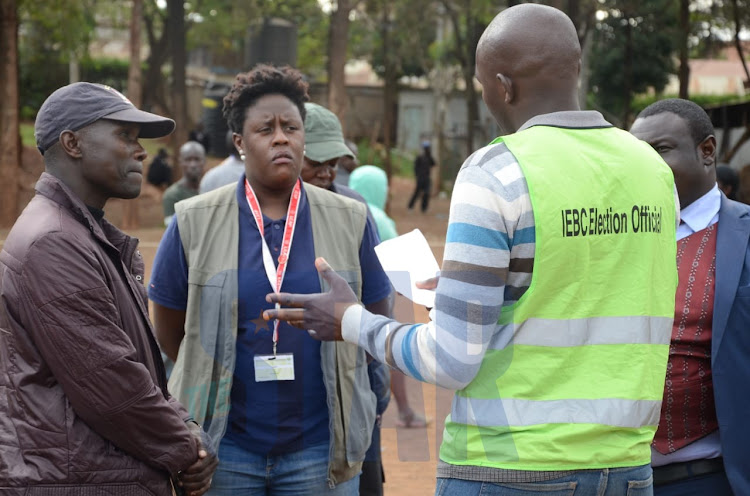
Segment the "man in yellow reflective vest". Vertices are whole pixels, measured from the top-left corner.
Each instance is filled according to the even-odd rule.
[[[333,289],[322,295],[269,295],[269,299],[290,308],[266,311],[266,317],[290,320],[320,339],[343,339],[360,345],[376,358],[418,379],[457,390],[442,438],[436,495],[459,495],[540,493],[571,494],[577,487],[604,495],[651,494],[650,446],[658,423],[665,374],[677,276],[674,262],[676,214],[673,174],[653,149],[607,122],[598,112],[579,111],[577,82],[580,69],[580,47],[573,23],[560,10],[536,4],[523,4],[501,11],[483,34],[477,48],[477,77],[483,88],[483,99],[505,134],[467,159],[456,178],[440,280],[436,287],[435,321],[421,325],[403,324],[366,312],[324,260],[316,262]]]

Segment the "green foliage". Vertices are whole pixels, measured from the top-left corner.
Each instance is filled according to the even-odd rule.
[[[68,65],[59,60],[46,60],[42,58],[33,58],[20,65],[20,95],[21,115],[22,119],[34,119],[37,111],[46,98],[59,87],[68,84]],[[106,84],[122,92],[126,88],[129,64],[127,60],[104,58],[94,59],[86,58],[80,61],[80,72],[81,80]]]
[[[95,82],[108,85],[121,91],[125,91],[127,87],[129,64],[128,60],[109,58],[102,58],[92,59],[88,58],[81,61],[80,68],[82,80]]]
[[[20,0],[19,5],[19,21],[22,28],[20,32],[20,38],[35,51],[52,51],[59,60],[67,61],[73,53],[80,59],[86,54],[88,43],[93,36],[96,25],[95,14],[96,0],[78,0],[74,2],[62,2],[55,0]]]
[[[389,0],[367,0],[350,27],[350,53],[352,57],[368,60],[377,74],[382,78],[385,74],[386,63],[392,64],[397,77],[405,76],[422,76],[428,72],[433,63],[429,53],[429,46],[434,42],[436,35],[437,11],[433,0],[412,0],[408,2]],[[388,49],[383,46],[387,35]]]
[[[246,36],[249,28],[261,22],[264,17],[278,17],[292,22],[297,26],[298,48],[298,68],[315,79],[325,72],[325,58],[328,24],[328,17],[322,10],[317,0],[288,0],[281,2],[270,0],[253,0],[241,2],[234,0],[207,0],[197,3],[196,8],[188,14],[191,24],[188,33],[188,48],[204,47],[218,60],[226,60],[228,53],[234,53],[235,59],[240,60],[244,52]]]
[[[97,25],[121,27],[129,15],[129,7],[121,2],[105,2],[101,0],[82,0],[62,2],[55,0],[20,0],[19,5],[19,71],[21,115],[23,119],[33,119],[38,109],[49,94],[69,81],[69,63],[72,57],[78,60],[81,80],[101,82],[123,90],[127,76],[127,61],[104,59],[91,60],[88,56],[88,44],[94,38]]]
[[[19,130],[23,146],[27,146],[36,147],[36,141],[34,135],[34,126],[33,122],[27,122],[20,123]]]
[[[360,164],[365,165],[374,165],[385,170],[385,149],[381,143],[375,143],[374,145],[369,141],[363,140],[358,143],[358,159]],[[397,176],[410,177],[414,177],[413,166],[414,156],[410,153],[401,151],[397,149],[391,149],[391,155],[393,175]]]
[[[635,0],[604,0],[602,7],[606,9],[608,16],[603,21],[598,23],[591,58],[591,74],[590,83],[597,107],[618,115],[623,115],[626,97],[645,92],[649,89],[654,89],[657,93],[661,92],[668,83],[670,74],[675,73],[674,58],[677,14],[673,0],[654,0],[647,2],[639,2]],[[626,52],[628,36],[631,42],[632,54],[631,62],[628,67]],[[630,77],[626,77],[630,68]]]
[[[726,104],[740,103],[743,101],[750,101],[750,96],[743,99],[737,97],[737,95],[690,95],[690,100],[704,108],[709,107]],[[636,115],[651,104],[657,101],[670,98],[678,98],[678,95],[639,95],[634,98],[631,106],[632,112]]]

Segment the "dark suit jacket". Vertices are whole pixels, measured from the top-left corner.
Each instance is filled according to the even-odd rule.
[[[722,193],[717,238],[715,299],[712,327],[712,367],[716,407],[723,455],[727,474],[735,495],[750,495],[750,244],[750,207],[728,199]]]

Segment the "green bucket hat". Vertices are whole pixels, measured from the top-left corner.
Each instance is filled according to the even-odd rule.
[[[344,156],[353,157],[351,150],[345,144],[341,125],[336,115],[326,108],[314,103],[305,102],[306,115],[304,127],[305,131],[305,156],[316,162],[326,162],[332,159]]]

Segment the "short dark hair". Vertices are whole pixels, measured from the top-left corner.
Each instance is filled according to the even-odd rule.
[[[739,187],[740,180],[739,175],[735,170],[728,166],[723,165],[716,167],[716,171],[717,181],[721,183],[726,185],[731,186],[731,193],[728,197],[735,200],[737,191]]]
[[[714,128],[708,115],[703,108],[691,101],[682,99],[666,99],[655,102],[639,113],[638,118],[645,118],[667,112],[675,114],[683,119],[686,123],[690,131],[693,141],[696,146],[702,142],[709,136],[714,134]]]
[[[298,108],[304,122],[305,110],[304,103],[309,100],[308,91],[308,85],[300,71],[288,66],[278,67],[260,63],[248,72],[237,74],[235,82],[223,100],[223,115],[232,131],[240,134],[244,125],[247,108],[251,106],[260,98],[269,94],[280,94],[290,99]]]

